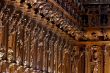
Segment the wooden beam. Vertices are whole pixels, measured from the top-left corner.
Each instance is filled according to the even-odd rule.
[[[81,45],[110,45],[110,41],[84,41],[86,42],[82,41],[78,43]]]
[[[110,29],[110,25],[106,26],[96,26],[92,27],[94,26],[89,27],[91,26],[87,27],[83,27],[83,29],[88,30],[95,30],[106,29]]]

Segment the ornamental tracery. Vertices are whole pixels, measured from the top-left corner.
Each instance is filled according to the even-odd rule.
[[[103,13],[107,13],[106,8],[106,7],[109,8],[109,5],[105,5],[103,8],[99,5],[96,6],[97,8],[92,7],[88,5],[81,6],[81,1],[75,0],[77,1],[67,0],[55,0],[53,3],[52,0],[1,0],[0,3],[0,72],[3,73],[9,72],[10,73],[108,73],[110,72],[109,68],[110,68],[109,64],[110,62],[109,56],[110,56],[109,44],[110,36],[109,31],[109,27],[105,28],[106,23],[108,25],[109,20],[108,16]],[[62,8],[57,5],[54,4],[58,4],[62,6],[66,11],[65,12]],[[80,7],[83,11],[81,13]],[[101,12],[97,11],[101,9]],[[69,14],[66,13],[68,12]]]

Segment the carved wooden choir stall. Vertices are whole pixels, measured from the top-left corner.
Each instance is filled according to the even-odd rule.
[[[0,73],[110,73],[110,23],[110,15],[109,17],[110,9],[110,1],[108,0],[0,0]]]

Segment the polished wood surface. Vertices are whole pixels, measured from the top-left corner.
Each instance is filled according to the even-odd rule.
[[[98,19],[97,18],[95,19],[94,13],[96,14],[100,14],[98,17],[99,18],[101,14],[100,8],[103,7],[99,5],[91,6],[87,4],[87,7],[85,4],[80,7],[81,3],[80,1],[66,0],[60,0],[65,2],[62,2],[66,4],[67,4],[67,8],[70,5],[70,9],[74,9],[75,8],[71,8],[72,6],[76,6],[76,14],[72,13],[76,15],[78,14],[77,18],[76,17],[71,15],[71,12],[67,9],[66,9],[59,3],[58,2],[59,0],[56,1],[52,0],[40,0],[36,1],[32,0],[0,0],[0,73],[110,73],[110,42],[110,31],[109,29],[110,27],[105,25],[106,21],[107,20]],[[82,25],[86,22],[85,20],[87,15],[89,17],[87,22],[89,22],[89,26],[86,26]],[[93,17],[98,23],[99,21],[98,25],[94,23],[91,18]],[[77,12],[80,8],[79,14]],[[106,19],[106,15],[103,17]],[[92,26],[93,22],[95,26]],[[101,20],[104,22],[102,23],[101,24]],[[81,22],[80,27],[79,26],[79,22],[80,24]],[[98,7],[99,8],[95,8],[93,7]],[[91,14],[89,16],[88,13],[89,13]],[[110,22],[108,21],[107,25]],[[53,8],[57,8],[56,10]],[[86,11],[87,9],[87,13],[86,15]],[[84,19],[83,21],[83,17],[84,15]],[[96,12],[99,11],[99,13]],[[106,9],[106,4],[105,7]]]

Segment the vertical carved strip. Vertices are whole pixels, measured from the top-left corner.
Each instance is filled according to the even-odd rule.
[[[90,46],[86,45],[85,50],[85,60],[86,62],[85,65],[86,63],[85,67],[85,71],[86,73],[90,73],[90,65],[89,61],[90,57],[89,58],[90,53],[89,50]]]
[[[47,53],[46,55],[47,49],[46,51],[47,47],[47,43],[48,37],[48,32],[46,30],[46,34],[43,42],[44,42],[44,46],[43,59],[44,59],[43,62],[43,71],[46,72],[47,70]]]
[[[49,42],[48,55],[48,72],[52,72],[51,69],[51,59],[52,51],[51,53],[52,45],[52,39],[53,35],[52,37],[52,31],[50,31],[50,37]]]
[[[62,66],[63,73],[71,73],[70,70],[71,69],[70,66],[70,55],[69,48],[70,50],[70,45],[65,42],[65,43],[64,47],[65,45],[63,52],[63,68]]]
[[[105,45],[104,52],[104,62],[105,60],[104,65],[104,73],[110,73],[110,49],[109,51],[110,47],[109,45]]]
[[[48,71],[49,67],[48,69],[49,63],[49,41],[51,37],[50,31],[48,31],[48,38],[46,40],[47,44],[46,42],[46,72],[48,72]]]
[[[22,56],[21,49],[22,51],[21,47],[23,47],[21,45],[23,44],[20,38],[20,27],[21,21],[23,18],[23,14],[19,9],[18,11],[17,9],[16,13],[15,17],[16,15],[16,20],[18,20],[17,24],[16,22],[16,27],[17,37],[16,50],[16,62],[18,65],[21,64],[22,60],[21,62],[22,58]],[[21,43],[20,44],[20,42],[21,42]]]
[[[70,70],[69,68],[70,72],[71,73],[72,73],[72,62],[71,55],[72,49],[72,45],[70,43],[69,52],[69,61],[70,67],[69,65]]]
[[[58,72],[61,72],[62,73],[63,69],[62,70],[63,66],[63,54],[64,46],[65,44],[64,39],[60,38],[59,46],[58,53]]]
[[[41,30],[38,41],[38,56],[39,54],[38,58],[38,62],[39,68],[38,68],[40,71],[41,73],[43,69],[43,54],[44,48],[43,50],[44,46],[44,45],[43,41],[45,36],[44,34],[45,34],[44,28],[41,28]]]
[[[58,47],[59,43],[58,45],[59,39],[59,37],[57,35],[56,40],[54,44],[54,73],[58,73]]]

